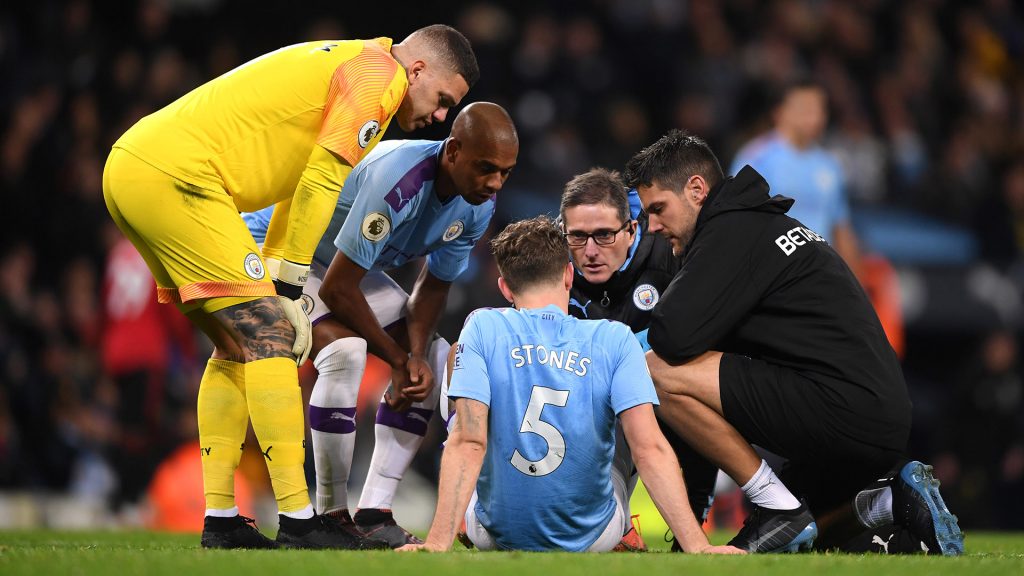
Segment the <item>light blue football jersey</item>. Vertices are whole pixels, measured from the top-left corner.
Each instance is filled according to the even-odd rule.
[[[796,149],[774,131],[751,141],[738,152],[729,173],[735,175],[748,163],[766,179],[773,194],[780,194],[794,199],[795,203],[786,215],[796,219],[831,243],[835,224],[849,222],[849,205],[843,189],[844,183],[842,169],[835,157],[819,146],[803,150]]]
[[[659,403],[639,343],[625,324],[604,320],[580,320],[568,315],[554,305],[539,309],[482,309],[470,316],[458,342],[449,397],[475,399],[489,406],[488,446],[477,486],[476,516],[500,546],[507,549],[584,551],[604,532],[615,511],[611,474],[617,414],[636,405]]]
[[[453,281],[467,268],[469,256],[473,246],[485,232],[495,209],[494,198],[475,207],[458,195],[441,202],[435,192],[435,180],[445,141],[393,140],[381,142],[357,165],[347,179],[326,232],[316,248],[313,259],[314,266],[326,271],[338,249],[359,266],[369,270],[387,270],[396,268],[415,258],[426,256],[429,271],[440,280]],[[242,215],[257,243],[263,243],[274,207]]]

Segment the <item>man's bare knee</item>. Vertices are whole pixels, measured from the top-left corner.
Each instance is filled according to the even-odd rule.
[[[652,352],[647,352],[648,365],[657,391],[662,402],[676,400],[679,396],[692,398],[722,414],[719,383],[719,365],[722,354],[718,352],[707,352],[682,364],[672,365]]]
[[[689,364],[671,365],[659,356],[652,352],[648,352],[646,356],[650,373],[659,397],[668,397],[672,395],[686,395],[690,390],[694,371]]]

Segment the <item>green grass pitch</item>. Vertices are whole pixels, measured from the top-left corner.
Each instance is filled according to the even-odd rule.
[[[463,550],[457,543],[455,552],[446,554],[278,550],[266,551],[210,551],[199,548],[198,535],[142,532],[92,532],[0,531],[0,575],[112,575],[135,574],[181,576],[224,576],[229,574],[290,576],[298,574],[380,576],[450,576],[458,574],[506,575],[541,574],[548,576],[627,574],[631,576],[717,574],[793,575],[800,574],[912,576],[943,574],[969,575],[982,574],[1001,575],[1021,574],[1024,569],[1024,533],[967,533],[965,556],[957,558],[903,556],[816,554],[733,557],[691,556],[665,553],[661,535],[647,534],[647,541],[654,551],[646,554],[484,553]],[[728,537],[723,534],[712,539],[718,543]]]

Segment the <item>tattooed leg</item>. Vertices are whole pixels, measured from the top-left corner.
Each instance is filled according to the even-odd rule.
[[[241,363],[245,363],[245,354],[233,337],[219,321],[209,313],[200,308],[185,313],[186,317],[209,338],[214,345],[214,349],[211,358],[213,359]]]
[[[238,345],[247,362],[268,358],[285,357],[292,357],[292,345],[295,339],[295,331],[287,319],[276,297],[265,297],[225,308],[212,313],[214,317]]]

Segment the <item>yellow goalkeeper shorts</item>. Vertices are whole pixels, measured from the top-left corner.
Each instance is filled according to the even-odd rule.
[[[159,302],[178,303],[184,312],[201,307],[208,313],[254,297],[273,296],[276,292],[255,242],[227,192],[196,187],[168,175],[123,149],[114,148],[108,158],[103,175],[104,200],[114,221],[145,259],[156,281]]]

